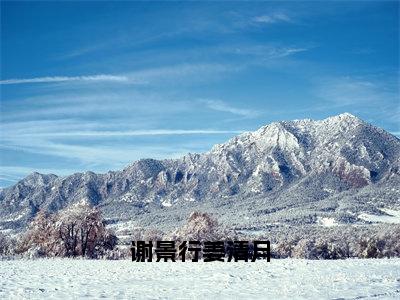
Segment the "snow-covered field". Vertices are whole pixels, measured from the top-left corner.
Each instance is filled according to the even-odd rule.
[[[337,261],[283,260],[260,261],[253,263],[238,262],[224,263],[185,262],[167,263],[158,262],[140,263],[125,261],[110,261],[55,259],[45,259],[41,260],[26,260],[0,261],[0,299],[20,299],[24,298],[35,299],[51,298],[64,299],[89,298],[138,299],[300,299],[400,299],[400,259],[341,260]]]

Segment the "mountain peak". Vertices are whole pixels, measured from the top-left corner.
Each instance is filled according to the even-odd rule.
[[[354,115],[350,113],[346,112],[330,117],[324,120],[341,121],[345,121],[358,122],[362,122],[362,120]]]
[[[343,113],[342,113],[338,115],[337,116],[337,117],[344,118],[355,118],[359,119],[357,117],[350,113],[346,112],[345,112]]]
[[[57,178],[59,178],[56,175],[52,174],[42,174],[37,172],[33,172],[26,177],[27,178],[22,179],[22,182],[32,185],[38,184],[39,185],[47,184],[47,183],[56,179]]]

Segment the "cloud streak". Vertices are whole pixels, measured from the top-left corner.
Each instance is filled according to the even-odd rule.
[[[256,23],[271,24],[283,22],[290,22],[292,21],[290,17],[287,15],[283,13],[274,13],[270,14],[266,14],[257,16],[253,18],[252,17],[252,21]]]
[[[382,104],[388,102],[395,102],[397,98],[397,93],[393,87],[387,82],[365,78],[360,78],[345,76],[346,77],[318,79],[317,82],[317,88],[313,90],[317,97],[329,103],[334,103],[336,106],[341,107],[353,105],[375,105],[378,103]]]
[[[29,153],[46,157],[46,164],[41,166],[42,169],[49,166],[60,157],[67,161],[73,162],[77,169],[84,169],[107,170],[120,168],[131,161],[145,157],[158,158],[158,159],[179,157],[189,152],[202,152],[210,148],[214,142],[242,132],[241,130],[197,129],[143,129],[127,128],[123,130],[115,124],[65,119],[67,120],[51,120],[29,121],[6,123],[2,128],[2,141],[0,145],[0,150],[6,153]],[[174,140],[175,144],[170,144],[169,140]],[[133,126],[128,123],[124,126]]]
[[[10,79],[0,80],[0,85],[22,84],[43,83],[47,83],[68,82],[72,81],[79,82],[128,82],[129,78],[125,76],[101,74],[97,75],[81,76],[54,76],[38,77],[32,78],[14,79]]]
[[[26,134],[21,134],[20,137],[85,137],[110,137],[133,136],[152,136],[175,135],[194,135],[198,134],[202,135],[217,134],[236,134],[241,133],[244,131],[234,130],[209,130],[197,129],[193,130],[175,129],[156,129],[152,130],[138,130],[116,131],[83,131],[61,132],[30,133]]]
[[[199,102],[205,104],[207,108],[217,111],[230,113],[236,115],[248,118],[255,117],[259,115],[260,114],[256,111],[251,109],[239,108],[232,106],[225,102],[220,100],[206,99],[200,99]]]

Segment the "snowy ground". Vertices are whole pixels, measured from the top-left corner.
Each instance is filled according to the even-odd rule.
[[[400,212],[399,210],[387,209],[381,209],[382,212],[386,214],[387,215],[378,215],[363,213],[358,216],[358,218],[369,222],[376,223],[385,223],[400,224]]]
[[[82,298],[147,299],[296,299],[400,299],[400,259],[321,261],[293,260],[283,260],[259,261],[255,263],[227,263],[182,262],[170,263],[139,263],[127,261],[103,261],[56,259],[28,260],[0,261],[0,299],[43,298],[71,299]]]

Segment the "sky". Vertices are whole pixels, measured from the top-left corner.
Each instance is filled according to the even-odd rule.
[[[222,143],[244,131],[252,131],[273,121],[309,118],[321,119],[344,112],[349,112],[400,137],[399,50],[399,2],[380,1],[286,2],[23,2],[1,1],[0,148],[0,187],[10,186],[33,171],[63,175],[85,171],[104,172],[121,169],[140,158],[176,158],[188,153],[208,151],[215,143]]]

